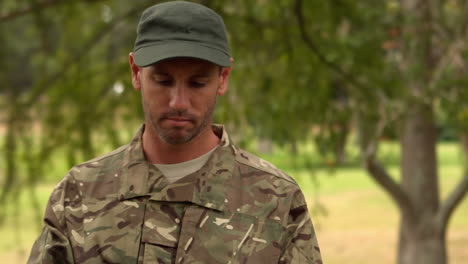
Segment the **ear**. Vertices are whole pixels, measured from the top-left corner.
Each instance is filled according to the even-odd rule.
[[[217,93],[219,95],[223,95],[227,92],[228,88],[228,84],[230,73],[232,69],[232,66],[228,67],[226,67],[222,68],[221,74],[220,77],[220,84],[218,88]],[[234,61],[231,57],[231,65]]]
[[[141,80],[140,76],[142,73],[142,68],[141,68],[135,64],[134,60],[134,56],[132,52],[130,52],[129,55],[129,62],[131,70],[132,76],[132,84],[135,90],[140,91],[141,89]]]

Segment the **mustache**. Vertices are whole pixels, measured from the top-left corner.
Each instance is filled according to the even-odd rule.
[[[169,111],[162,114],[161,115],[161,119],[169,119],[176,118],[185,119],[191,121],[195,120],[196,118],[196,116],[184,110],[185,111],[181,111],[173,109]]]

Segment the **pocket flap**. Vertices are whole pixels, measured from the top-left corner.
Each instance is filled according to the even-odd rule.
[[[184,204],[169,203],[149,201],[147,205],[143,227],[142,242],[169,247],[176,247],[179,238],[181,221],[184,208]]]
[[[157,245],[161,245],[167,247],[177,247],[177,240],[179,228],[177,224],[171,225],[173,226],[168,226],[167,223],[158,223],[147,219],[144,223],[143,231],[142,242]]]

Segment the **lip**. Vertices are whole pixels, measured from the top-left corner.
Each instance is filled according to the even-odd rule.
[[[190,121],[189,119],[181,117],[170,117],[166,119],[169,119],[167,120],[182,121]]]
[[[173,126],[184,126],[189,124],[190,122],[191,124],[191,120],[183,118],[179,118],[176,117],[172,118],[168,118],[164,119],[165,122]]]

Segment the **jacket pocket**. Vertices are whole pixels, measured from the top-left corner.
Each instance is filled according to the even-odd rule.
[[[142,237],[142,241],[145,245],[143,260],[144,264],[151,263],[149,264],[155,263],[162,264],[173,263],[179,238],[181,220],[183,215],[185,205],[177,203],[169,203],[158,201],[152,201],[150,200],[147,205],[143,227]]]
[[[165,228],[164,225],[168,223],[152,223],[147,220],[143,229],[143,233],[142,242],[144,243],[144,247],[143,264],[168,264],[172,263],[175,258],[177,244],[176,237],[173,237],[170,233],[171,228]]]
[[[193,237],[180,242],[186,246],[182,249],[179,245],[179,250],[183,249],[187,251],[183,259],[185,263],[227,263],[231,264],[240,263],[274,263],[278,262],[283,244],[283,237],[286,229],[277,221],[270,219],[259,218],[254,216],[237,213],[231,214],[209,210],[205,210],[193,227],[189,225],[185,226],[185,218],[181,233],[187,228],[194,228]]]
[[[175,246],[167,246],[159,244],[145,243],[144,248],[143,264],[169,264],[173,263],[175,256],[176,250]]]
[[[141,225],[144,213],[144,202],[137,200],[120,201],[118,200],[107,199],[98,201],[86,201],[83,222],[84,229],[83,250],[78,253],[77,263],[137,263],[139,249],[141,238]]]

